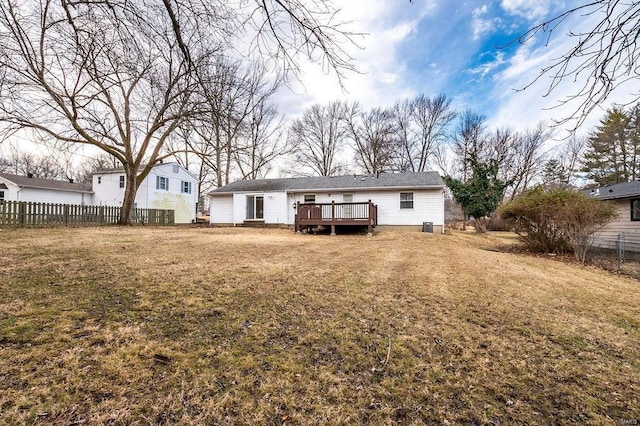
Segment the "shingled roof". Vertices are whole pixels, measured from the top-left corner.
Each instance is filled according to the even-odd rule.
[[[246,180],[237,181],[212,191],[211,195],[223,193],[246,192],[269,192],[282,191],[295,192],[311,190],[336,190],[389,189],[397,188],[410,189],[444,188],[444,181],[437,172],[429,171],[430,172],[384,173],[376,175],[354,175],[323,177],[307,177]]]
[[[0,178],[3,178],[11,182],[20,187],[29,188],[35,188],[65,191],[92,193],[91,186],[90,184],[80,183],[74,183],[66,181],[46,179],[16,175],[4,173],[0,173]]]
[[[621,183],[583,191],[586,195],[596,197],[605,200],[636,197],[640,196],[640,181],[633,181],[629,182]]]

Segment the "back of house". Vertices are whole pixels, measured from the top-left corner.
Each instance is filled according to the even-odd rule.
[[[389,173],[324,177],[310,177],[246,180],[237,181],[217,189],[210,193],[210,222],[214,225],[226,225],[231,226],[260,223],[294,227],[299,204],[316,205],[324,216],[328,216],[330,211],[329,204],[340,204],[340,214],[355,217],[370,202],[375,205],[376,222],[378,229],[392,228],[401,229],[422,230],[424,224],[428,223],[434,232],[444,232],[444,183],[438,172],[422,172],[418,173]],[[336,215],[334,206],[332,215]]]

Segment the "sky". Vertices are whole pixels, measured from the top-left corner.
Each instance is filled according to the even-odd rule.
[[[469,0],[465,1],[441,0],[341,0],[334,3],[341,8],[339,16],[345,21],[350,21],[350,30],[367,34],[356,39],[361,48],[349,48],[359,73],[349,75],[342,90],[335,75],[326,75],[318,64],[305,64],[301,82],[279,91],[278,102],[281,110],[289,116],[296,116],[315,103],[324,103],[339,99],[358,100],[364,107],[391,106],[396,100],[423,94],[431,97],[444,92],[452,101],[452,106],[459,111],[469,109],[486,116],[489,127],[509,127],[517,130],[534,126],[541,121],[549,123],[554,119],[571,116],[577,104],[560,106],[559,101],[576,92],[584,81],[581,77],[575,82],[567,81],[545,96],[550,81],[545,77],[524,91],[518,91],[534,80],[541,68],[567,51],[577,41],[566,34],[589,26],[595,17],[576,13],[553,33],[546,47],[546,35],[536,37],[526,44],[510,43],[533,26],[585,2],[550,0]],[[630,102],[632,92],[640,90],[631,83],[618,89],[606,103],[588,117],[578,133],[587,134],[613,103]],[[567,135],[569,124],[556,128],[556,137],[560,139]]]
[[[579,78],[574,82],[569,79],[545,96],[550,81],[546,76],[524,91],[518,91],[533,81],[542,67],[569,50],[577,40],[567,36],[567,32],[589,28],[597,17],[577,13],[557,28],[546,45],[546,34],[535,37],[524,45],[512,42],[530,28],[584,2],[565,0],[333,0],[339,11],[337,20],[346,22],[349,30],[363,35],[354,37],[358,46],[343,45],[353,58],[358,73],[348,73],[341,87],[334,73],[327,74],[320,63],[301,63],[300,80],[280,89],[275,100],[281,111],[291,120],[314,104],[341,100],[358,101],[366,108],[392,106],[396,101],[422,94],[432,97],[442,93],[451,99],[453,108],[458,111],[469,109],[486,116],[488,128],[508,127],[515,130],[531,128],[542,122],[551,123],[553,119],[569,117],[575,111],[576,103],[560,106],[559,102],[579,90],[584,81]],[[603,104],[586,119],[578,134],[587,135],[614,103],[629,103],[640,90],[636,79],[621,87]],[[565,129],[573,123],[556,128],[554,138],[558,145],[569,134]],[[83,147],[79,152],[82,158],[95,154],[91,147]],[[20,146],[24,149],[27,145],[20,139]]]

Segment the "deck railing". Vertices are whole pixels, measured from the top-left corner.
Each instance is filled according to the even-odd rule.
[[[370,233],[377,224],[377,206],[370,201],[367,202],[333,203],[302,203],[298,202],[296,205],[295,226],[296,232],[299,232],[302,227],[324,225],[331,226],[331,233],[335,235],[335,225],[352,225],[367,226]]]
[[[27,202],[0,200],[0,227],[36,227],[59,226],[78,226],[87,225],[92,226],[114,224],[118,222],[120,215],[120,207],[104,206],[79,205]],[[131,216],[132,222],[151,225],[171,225],[175,223],[174,210],[146,209],[137,208],[132,210]]]

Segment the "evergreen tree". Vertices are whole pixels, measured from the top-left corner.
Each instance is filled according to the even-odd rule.
[[[640,177],[640,166],[637,161],[640,154],[640,141],[639,137],[640,127],[640,107],[637,105],[628,111],[615,107],[607,112],[606,116],[602,119],[600,124],[590,136],[587,143],[587,147],[583,160],[583,171],[587,173],[587,178],[593,179],[599,186],[635,180]]]
[[[468,160],[470,170],[472,174],[470,178],[466,182],[447,176],[444,177],[445,182],[450,189],[456,202],[461,205],[466,215],[470,215],[474,217],[476,221],[476,232],[486,232],[487,219],[497,208],[503,197],[505,189],[510,183],[501,181],[498,177],[499,169],[499,163],[493,159],[486,162],[481,162],[474,158]]]
[[[560,160],[556,158],[552,158],[545,163],[542,174],[543,186],[547,188],[554,188],[565,187],[569,185],[570,173],[565,167]]]

